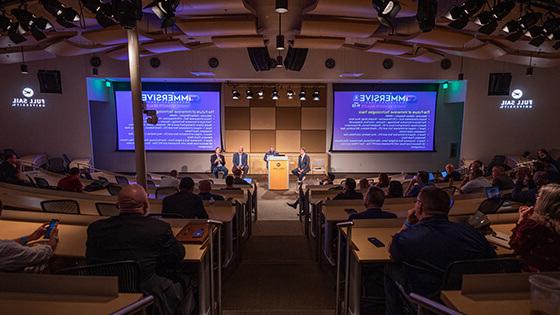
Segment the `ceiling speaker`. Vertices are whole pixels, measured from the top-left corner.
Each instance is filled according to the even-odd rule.
[[[100,66],[102,62],[100,58],[98,56],[94,56],[90,58],[90,64],[91,66],[96,68]]]
[[[394,65],[394,63],[392,59],[388,58],[387,58],[383,60],[382,64],[384,69],[388,70],[391,69]]]
[[[217,58],[213,57],[209,59],[208,62],[209,67],[215,69],[213,68],[217,68],[219,65],[219,60]]]
[[[54,70],[39,70],[37,75],[39,80],[40,90],[41,93],[57,93],[62,94],[61,77],[60,71]]]
[[[150,66],[153,68],[158,68],[161,64],[161,63],[160,59],[156,57],[152,57],[150,60]]]
[[[304,64],[308,53],[308,49],[306,48],[295,48],[289,47],[288,51],[285,58],[284,65],[287,70],[297,71],[301,71],[302,68]]]
[[[447,70],[451,68],[452,64],[451,60],[447,58],[443,58],[440,63],[440,67],[444,70]]]
[[[490,73],[489,78],[488,95],[509,95],[510,91],[510,86],[512,78],[512,73]]]
[[[333,58],[329,58],[325,60],[325,67],[328,69],[333,69],[335,67],[336,63],[334,59]]]
[[[248,54],[255,71],[266,71],[270,70],[270,56],[267,47],[247,47]]]

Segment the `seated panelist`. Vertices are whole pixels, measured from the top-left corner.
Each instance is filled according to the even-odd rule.
[[[298,158],[298,166],[296,169],[292,170],[292,174],[296,176],[297,177],[299,182],[303,181],[306,175],[310,170],[311,168],[310,159],[306,152],[305,148],[302,147],[300,150],[300,155]]]
[[[243,177],[247,175],[249,167],[248,162],[248,154],[244,152],[244,150],[243,146],[239,146],[239,151],[233,154],[233,165],[232,172],[234,172],[239,169],[242,173]]]
[[[211,173],[216,177],[214,178],[218,178],[219,171],[223,173],[223,178],[227,177],[228,171],[228,170],[225,166],[225,159],[222,153],[222,149],[219,147],[217,147],[214,154],[212,154],[210,159],[211,163]]]

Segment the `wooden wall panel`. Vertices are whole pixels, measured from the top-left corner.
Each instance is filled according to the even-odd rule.
[[[251,108],[251,115],[250,113],[251,121],[251,130],[272,130],[276,129],[276,108]]]
[[[299,152],[300,146],[301,130],[277,130],[276,133],[276,150],[282,153],[295,152]]]
[[[225,130],[249,130],[251,127],[251,121],[250,110],[249,108],[233,107],[226,107],[225,110],[224,120],[225,122]]]
[[[306,148],[307,151],[311,153],[320,153],[326,151],[326,131],[322,130],[323,131],[315,130],[301,130],[301,146]]]
[[[326,107],[308,107],[302,108],[301,119],[301,129],[306,130],[326,130]]]
[[[269,149],[270,145],[275,145],[276,141],[276,132],[273,130],[251,130],[251,152],[265,152]]]
[[[302,123],[302,117],[301,108],[297,107],[291,107],[282,108],[278,107],[276,110],[276,130],[300,130],[302,126],[301,121]]]

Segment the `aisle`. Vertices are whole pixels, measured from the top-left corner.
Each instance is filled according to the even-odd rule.
[[[327,271],[321,270],[313,259],[309,241],[305,238],[302,225],[299,221],[295,210],[285,205],[286,201],[293,201],[295,193],[275,193],[277,197],[272,196],[269,192],[265,192],[263,198],[259,198],[259,221],[255,223],[252,237],[245,245],[242,263],[231,276],[227,277],[223,285],[223,313],[229,315],[289,315],[302,315],[306,314],[317,315],[334,315],[334,279]]]

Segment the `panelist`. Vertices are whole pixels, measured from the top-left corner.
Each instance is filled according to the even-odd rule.
[[[233,154],[233,165],[232,172],[234,172],[234,174],[236,170],[240,170],[242,173],[244,178],[245,177],[246,177],[249,168],[248,163],[248,154],[244,152],[244,147],[240,145],[239,150],[239,151]]]
[[[223,155],[222,154],[222,149],[218,146],[215,150],[215,154],[212,154],[210,159],[211,163],[211,173],[216,177],[214,178],[218,178],[219,171],[223,173],[223,178],[227,177],[228,171],[228,170],[225,166],[225,159]]]
[[[305,178],[306,174],[310,171],[310,159],[306,152],[305,148],[301,147],[303,148],[300,148],[300,155],[298,158],[298,166],[296,169],[292,170],[292,174],[293,174],[298,178],[298,182],[302,182]]]
[[[264,158],[265,164],[266,162],[266,166],[268,169],[268,157],[271,156],[278,156],[279,154],[280,153],[276,151],[274,146],[270,146],[269,150],[265,153]]]

